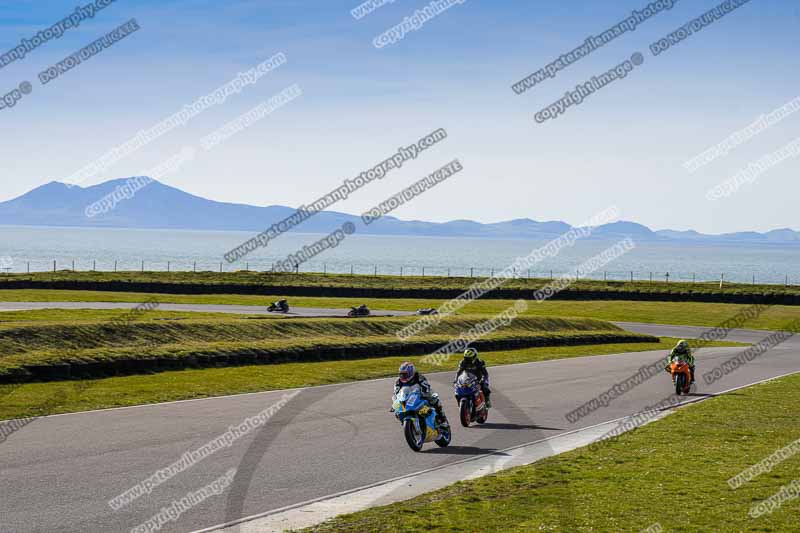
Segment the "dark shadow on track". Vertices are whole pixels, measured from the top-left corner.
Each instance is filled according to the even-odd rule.
[[[484,455],[506,456],[510,455],[504,452],[499,452],[495,449],[489,449],[471,446],[454,446],[453,445],[443,448],[433,448],[425,450],[419,453],[438,455],[436,454],[451,455],[473,455],[477,456]]]
[[[683,395],[683,396],[692,397],[711,397],[715,396],[714,394],[700,393],[688,393]]]
[[[504,430],[540,430],[563,431],[563,429],[536,425],[534,424],[525,424],[503,423],[495,423],[487,422],[483,424],[470,425],[470,428]]]

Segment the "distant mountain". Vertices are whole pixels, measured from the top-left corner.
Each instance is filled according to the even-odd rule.
[[[694,230],[679,231],[671,230],[660,230],[655,233],[666,238],[681,240],[701,240],[707,236],[704,235]]]
[[[263,207],[215,201],[196,196],[156,181],[139,190],[132,198],[120,201],[113,209],[92,217],[86,216],[86,208],[125,184],[129,180],[119,179],[88,187],[73,186],[58,182],[48,183],[12,200],[0,203],[0,225],[58,226],[261,231],[294,213],[294,208],[276,205]],[[572,226],[562,221],[541,222],[526,218],[486,224],[468,220],[458,220],[442,223],[419,221],[404,221],[388,215],[365,227],[358,216],[327,210],[314,216],[292,230],[313,233],[328,233],[348,220],[357,223],[361,234],[534,239],[552,238],[569,230]],[[616,239],[629,236],[638,241],[721,243],[743,242],[758,243],[800,244],[800,232],[789,229],[776,229],[766,233],[748,232],[713,235],[705,235],[695,231],[653,230],[634,222],[620,221],[597,227],[593,234],[593,238]]]
[[[800,243],[800,232],[785,228],[770,231],[765,233],[751,232],[746,232],[730,233],[718,235],[705,235],[692,230],[685,231],[663,230],[655,232],[656,234],[670,239],[677,240],[703,242],[717,242],[722,243],[729,242],[733,243],[737,242],[746,243]]]

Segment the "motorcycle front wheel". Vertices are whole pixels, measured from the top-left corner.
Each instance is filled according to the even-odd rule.
[[[471,422],[471,407],[467,398],[462,398],[460,402],[460,421],[463,427],[469,427]]]
[[[420,430],[418,431],[413,419],[407,418],[403,423],[405,437],[409,446],[413,451],[418,452],[422,450],[425,440],[425,429],[424,425],[420,424]]]
[[[684,374],[679,374],[676,378],[675,383],[675,387],[676,393],[677,395],[681,395],[684,390],[686,378]]]

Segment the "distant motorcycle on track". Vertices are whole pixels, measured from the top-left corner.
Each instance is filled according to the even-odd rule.
[[[362,304],[361,306],[355,307],[351,307],[351,309],[348,313],[348,317],[363,317],[370,316],[370,310],[366,305]]]
[[[434,315],[438,315],[439,313],[437,309],[433,308],[424,308],[416,310],[416,315],[423,316]]]
[[[268,312],[274,312],[289,313],[289,308],[288,301],[284,299],[271,303],[268,307]]]

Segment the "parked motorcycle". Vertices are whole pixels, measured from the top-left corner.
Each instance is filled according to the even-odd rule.
[[[473,422],[481,424],[485,423],[488,418],[488,410],[480,383],[476,376],[468,372],[463,372],[454,383],[455,397],[459,405],[459,409],[460,419],[462,426],[467,427]]]
[[[436,422],[436,412],[422,396],[419,385],[402,387],[393,397],[393,405],[392,410],[402,425],[406,441],[411,449],[416,452],[421,451],[425,442],[434,442],[441,447],[447,447],[451,441],[451,432],[449,426],[439,427]]]
[[[289,313],[289,308],[288,301],[284,299],[271,303],[268,307],[268,312],[276,312]]]
[[[670,365],[670,370],[676,395],[689,394],[691,384],[691,372],[690,367],[687,361],[680,357],[677,357]]]
[[[362,304],[361,306],[355,307],[351,307],[351,309],[348,313],[348,317],[362,317],[370,315],[370,310],[366,305]]]

